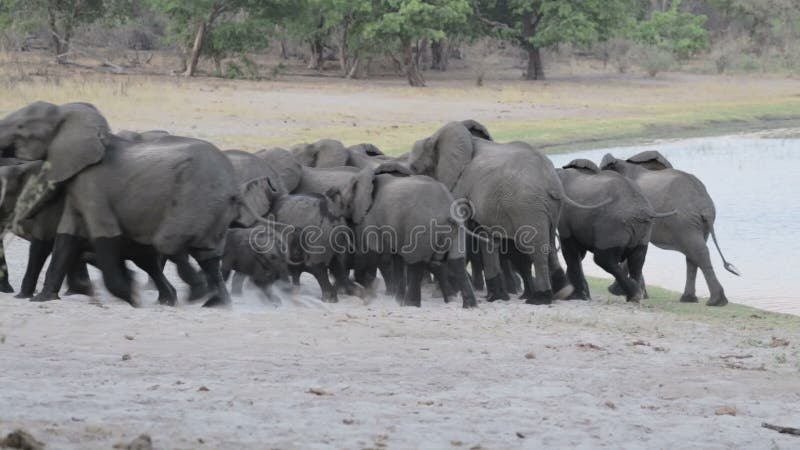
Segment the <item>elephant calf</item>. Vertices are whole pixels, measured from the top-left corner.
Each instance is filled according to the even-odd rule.
[[[583,273],[581,262],[587,251],[593,252],[595,263],[613,276],[622,289],[628,301],[637,301],[647,297],[642,272],[654,218],[675,214],[675,210],[666,214],[656,214],[648,201],[636,184],[613,171],[601,171],[592,161],[577,158],[557,171],[567,195],[579,202],[593,203],[603,199],[613,198],[612,202],[604,206],[588,210],[565,205],[560,217],[558,227],[563,255],[567,265],[567,277],[575,289],[568,298],[590,300],[589,288]],[[628,271],[621,265],[624,260],[628,260]]]
[[[288,283],[288,268],[283,243],[276,231],[268,227],[259,226],[254,228],[231,228],[227,232],[221,267],[223,277],[226,281],[232,271],[236,271],[233,292],[241,291],[241,282],[243,282],[243,276],[249,276],[255,285],[272,301],[278,303],[279,299],[275,298],[269,287],[279,280]],[[237,290],[236,284],[240,284]]]

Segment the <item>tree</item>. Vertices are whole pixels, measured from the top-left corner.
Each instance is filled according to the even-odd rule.
[[[499,35],[503,39],[516,41],[527,53],[528,64],[525,78],[529,80],[544,80],[544,69],[541,57],[541,49],[554,47],[560,44],[567,43],[587,46],[594,42],[607,39],[626,22],[629,15],[630,0],[479,0],[475,2],[475,14],[479,22]]]
[[[22,28],[34,28],[41,24],[46,25],[53,45],[53,49],[57,62],[63,63],[68,55],[75,30],[78,26],[91,23],[107,15],[120,12],[131,5],[125,0],[3,0],[6,18],[13,18],[12,23],[16,26]]]
[[[364,25],[363,39],[383,49],[403,71],[411,86],[420,87],[425,86],[425,81],[420,69],[420,50],[426,40],[441,40],[454,33],[460,28],[466,27],[471,13],[470,3],[466,0],[376,0],[372,3],[374,8],[371,20]]]
[[[676,57],[681,60],[687,59],[699,51],[708,47],[708,34],[704,26],[707,19],[706,15],[697,15],[687,12],[679,12],[680,0],[674,0],[669,10],[665,12],[655,11],[648,20],[640,22],[636,27],[633,33],[634,40],[669,51]]]

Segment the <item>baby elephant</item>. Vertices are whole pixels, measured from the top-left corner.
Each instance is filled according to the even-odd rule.
[[[253,282],[272,303],[280,303],[280,299],[276,298],[269,287],[279,280],[288,283],[289,274],[284,244],[279,235],[272,227],[258,226],[253,228],[232,228],[227,231],[225,247],[221,266],[223,278],[227,280],[232,270],[237,272],[234,278],[234,293],[241,293],[241,286],[245,276],[249,276]]]
[[[647,297],[642,271],[654,219],[675,214],[675,210],[664,214],[655,213],[651,205],[636,184],[613,171],[602,171],[591,161],[584,159],[576,159],[557,171],[567,195],[576,201],[587,204],[597,203],[609,198],[614,200],[603,207],[591,209],[579,209],[567,204],[562,211],[558,226],[563,255],[567,265],[567,276],[575,289],[568,299],[590,299],[589,289],[580,263],[588,250],[593,253],[595,263],[613,276],[623,289],[628,301],[637,301]],[[627,259],[628,271],[620,264]]]
[[[314,276],[320,286],[323,302],[338,303],[337,291],[330,282],[328,269],[336,258],[343,258],[351,246],[351,232],[344,219],[340,210],[329,197],[319,194],[297,194],[280,197],[267,215],[268,219],[276,222],[276,228],[286,244],[287,253],[293,274],[303,272],[307,272]]]

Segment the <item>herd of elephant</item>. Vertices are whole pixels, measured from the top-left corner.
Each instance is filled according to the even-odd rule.
[[[30,241],[27,269],[16,297],[40,301],[57,300],[65,277],[68,293],[92,294],[87,264],[97,266],[109,293],[136,306],[129,260],[149,275],[162,305],[176,305],[176,289],[163,275],[164,264],[170,260],[189,289],[189,301],[205,300],[204,307],[231,304],[227,281],[233,272],[232,291],[237,294],[248,277],[267,300],[276,301],[275,289],[291,289],[305,271],[319,283],[323,302],[336,302],[339,293],[370,296],[379,270],[388,291],[401,305],[421,306],[420,282],[432,275],[446,302],[460,294],[464,308],[477,306],[475,291],[486,290],[486,301],[507,300],[516,293],[529,304],[548,304],[557,299],[591,299],[581,262],[588,250],[597,264],[616,279],[609,291],[635,302],[648,297],[642,272],[649,243],[686,255],[686,285],[681,302],[696,302],[695,279],[699,267],[711,291],[707,305],[724,306],[728,300],[715,274],[706,243],[709,233],[720,251],[714,233],[715,207],[703,184],[694,176],[676,169],[658,152],[647,151],[623,161],[607,154],[599,165],[581,158],[557,170],[548,157],[524,142],[497,143],[483,124],[470,120],[448,123],[431,136],[416,142],[408,154],[391,158],[369,143],[347,147],[333,139],[250,153],[238,150],[222,151],[209,142],[158,131],[113,133],[104,116],[92,104],[35,102],[0,119],[0,218],[4,230]],[[0,252],[0,291],[11,292],[4,254]],[[51,257],[42,288],[36,293],[39,276],[47,258]],[[557,253],[558,244],[567,264],[563,271]],[[722,257],[726,269],[738,275],[738,271]]]

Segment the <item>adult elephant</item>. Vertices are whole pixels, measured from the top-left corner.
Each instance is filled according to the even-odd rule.
[[[318,168],[329,168],[345,166],[364,168],[368,166],[374,168],[380,163],[384,156],[383,152],[373,144],[363,143],[347,147],[342,142],[332,139],[323,139],[310,144],[306,143],[294,145],[290,151],[301,165]]]
[[[420,284],[424,271],[431,267],[448,268],[436,274],[447,302],[447,273],[454,275],[457,289],[462,293],[463,308],[478,306],[466,273],[464,252],[465,248],[465,230],[462,221],[453,215],[454,198],[443,185],[430,177],[396,172],[396,166],[382,166],[376,170],[365,168],[352,182],[350,190],[353,199],[352,218],[354,225],[357,252],[361,254],[392,255],[392,279],[396,287],[395,294],[402,305],[421,306]]]
[[[16,219],[23,220],[36,211],[49,192],[62,190],[65,197],[64,211],[59,220],[52,259],[43,290],[33,300],[56,299],[65,272],[79,257],[82,238],[88,238],[93,249],[106,286],[111,293],[135,306],[130,279],[124,265],[124,257],[134,258],[154,280],[165,280],[159,266],[159,253],[173,259],[190,255],[200,264],[212,294],[203,306],[226,305],[231,301],[219,270],[226,229],[247,210],[244,198],[250,192],[249,185],[240,190],[231,164],[221,151],[208,142],[173,136],[137,143],[113,135],[104,117],[93,105],[82,103],[59,105],[37,102],[18,110],[0,121],[0,149],[13,148],[16,156],[26,160],[47,160],[50,169],[42,171],[40,187],[27,189],[18,203]]]
[[[655,221],[650,242],[660,248],[679,251],[686,256],[686,283],[680,302],[698,302],[695,291],[696,277],[698,266],[704,275],[710,292],[710,297],[706,304],[710,306],[725,306],[728,300],[711,264],[709,251],[706,243],[710,233],[726,269],[735,275],[739,275],[738,270],[724,259],[714,232],[715,206],[703,183],[693,175],[673,168],[667,159],[657,151],[645,151],[625,160],[618,159],[607,153],[601,161],[601,169],[614,171],[634,181],[654,208],[660,211],[678,210],[676,215]],[[611,292],[617,292],[612,285]]]
[[[595,263],[613,276],[629,301],[637,301],[647,297],[642,271],[654,221],[659,218],[669,217],[676,212],[656,213],[638,186],[632,181],[613,171],[602,171],[591,161],[584,159],[576,159],[556,171],[568,196],[582,203],[597,203],[609,198],[614,199],[608,205],[590,210],[565,205],[560,218],[558,227],[562,253],[567,264],[567,276],[575,290],[568,298],[590,300],[589,288],[583,273],[581,262],[587,251],[593,253]],[[628,270],[623,269],[622,262],[628,260]]]
[[[572,290],[558,264],[555,248],[555,232],[562,206],[566,202],[582,208],[566,196],[551,161],[545,155],[523,142],[497,143],[492,141],[487,129],[476,121],[470,121],[448,123],[430,137],[416,142],[407,163],[415,173],[432,176],[446,186],[457,199],[462,198],[468,201],[473,213],[472,220],[491,237],[492,243],[482,243],[481,252],[483,256],[488,300],[508,299],[502,276],[497,247],[507,245],[513,264],[522,276],[525,288],[522,297],[530,304],[550,304],[554,298],[564,296]],[[535,279],[531,278],[531,261],[535,271]],[[551,276],[557,285],[551,285]]]

